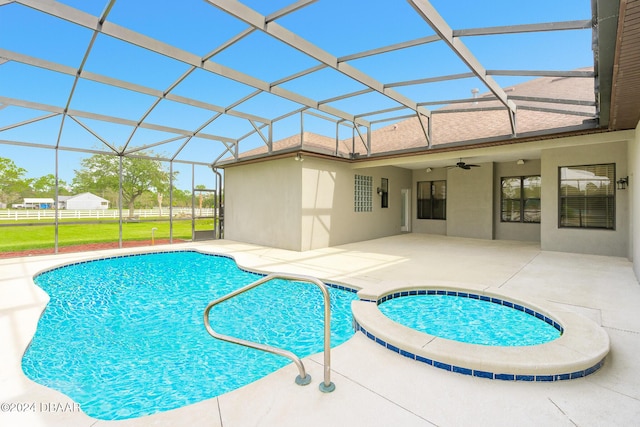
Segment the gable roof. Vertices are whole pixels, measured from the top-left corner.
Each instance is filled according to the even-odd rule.
[[[58,196],[58,200],[59,202],[63,202],[79,198],[82,196],[90,196],[90,198],[95,200],[98,199],[102,201],[108,201],[108,200],[89,192],[86,192],[74,195]]]
[[[486,93],[468,102],[452,104],[432,111],[431,136],[431,146],[450,144],[468,145],[489,140],[511,139],[515,141],[517,137],[574,130],[596,128],[595,90],[593,77],[541,77],[504,89],[517,106],[516,122],[517,136],[513,138],[508,112],[491,93]],[[423,118],[422,126],[417,116],[371,131],[371,154],[378,154],[428,148],[428,142],[426,137],[427,119]],[[350,153],[366,154],[366,148],[359,136],[338,141],[334,138],[309,132],[304,132],[273,143],[272,153],[300,150],[351,158]],[[268,153],[267,146],[262,146],[239,154],[240,159],[260,157]],[[575,71],[591,71],[587,68]]]
[[[81,197],[88,198],[96,200],[104,201],[108,201],[108,200],[89,192],[85,192],[75,195],[71,196],[66,199],[67,201],[70,200],[81,198]]]

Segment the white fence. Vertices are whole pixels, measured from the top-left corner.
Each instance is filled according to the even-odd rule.
[[[5,210],[0,210],[0,221],[35,220],[55,219],[56,211],[52,209],[7,209]],[[106,210],[58,210],[58,219],[119,219],[119,209],[108,209]],[[137,210],[134,211],[134,217],[140,219],[158,217],[169,217],[170,211],[168,207],[162,209],[162,214],[158,208]],[[192,208],[173,208],[172,213],[174,217],[191,217],[192,212]],[[195,216],[214,216],[214,210],[210,208],[204,209],[195,208]],[[123,209],[123,218],[128,218],[129,214],[129,209]]]

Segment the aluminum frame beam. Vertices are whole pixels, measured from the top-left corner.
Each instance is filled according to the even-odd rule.
[[[211,61],[203,62],[201,57],[176,47],[107,21],[99,28],[98,18],[90,14],[51,0],[15,0],[15,2],[39,11],[92,30],[99,29],[101,33],[147,50],[170,58],[177,61],[190,65],[266,92],[274,94],[293,102],[323,111],[327,113],[351,121],[355,120],[352,115],[338,109],[324,105],[320,105],[315,101],[311,99],[279,87],[273,87],[268,83],[236,70]],[[278,25],[274,22],[267,23],[267,18],[260,15],[263,25]],[[358,119],[361,126],[368,126],[368,122]]]
[[[491,35],[514,34],[533,32],[562,31],[569,30],[592,29],[592,20],[575,20],[573,21],[564,21],[543,23],[488,27],[469,29],[453,30],[453,37],[459,37],[482,36]]]
[[[417,116],[430,146],[431,112],[425,106],[469,102],[500,101],[508,111],[513,135],[516,134],[516,113],[518,108],[562,114],[574,114],[592,117],[593,114],[551,108],[519,105],[512,101],[519,100],[534,103],[548,103],[587,106],[597,106],[596,102],[545,98],[507,96],[504,89],[489,76],[537,76],[598,78],[598,73],[588,71],[486,70],[461,41],[460,37],[468,37],[546,31],[581,30],[593,28],[593,20],[572,21],[452,30],[427,0],[408,0],[412,7],[435,31],[434,35],[340,57],[334,56],[284,28],[274,21],[280,17],[305,7],[318,0],[299,0],[272,14],[263,16],[236,0],[205,0],[211,4],[251,26],[201,57],[107,21],[107,16],[116,0],[110,0],[101,15],[97,17],[53,0],[0,0],[0,6],[11,3],[19,4],[89,29],[93,35],[79,67],[75,68],[0,49],[0,65],[10,60],[73,76],[74,82],[65,106],[53,106],[6,98],[11,103],[3,104],[0,96],[0,109],[13,105],[39,106],[51,113],[33,121],[62,115],[56,148],[59,144],[67,115],[113,150],[114,148],[75,118],[82,117],[135,127],[120,154],[125,155],[186,137],[185,143],[176,154],[196,135],[222,143],[226,149],[221,156],[230,151],[237,159],[239,139],[197,133],[224,113],[248,120],[254,130],[244,137],[257,133],[270,149],[272,128],[274,123],[293,114],[311,114],[352,127],[366,146],[358,126],[365,126],[370,133],[370,124]],[[116,38],[124,42],[188,65],[189,69],[165,90],[158,90],[84,71],[84,65],[99,34]],[[384,84],[348,64],[352,60],[443,40],[472,72],[461,74]],[[213,57],[258,30],[318,61],[318,65],[269,83],[212,61]],[[79,78],[86,79],[155,97],[156,101],[138,121],[77,110],[69,110]],[[172,90],[197,69],[219,75],[257,90],[226,108],[171,94]],[[391,89],[395,87],[415,85],[463,78],[478,78],[493,93],[492,97],[475,98],[460,100],[417,102]],[[283,88],[282,84],[329,67],[363,85],[366,89],[323,100],[315,100]],[[144,122],[151,112],[164,99],[213,111],[215,115],[195,131],[168,127]],[[240,104],[261,93],[271,93],[298,104],[302,107],[273,120],[235,110]],[[399,107],[353,115],[326,104],[370,92],[377,92],[398,103]],[[173,133],[179,132],[177,137],[139,147],[126,149],[138,127]],[[364,117],[404,110],[415,111],[410,115],[367,122]],[[261,130],[270,125],[268,139]],[[10,127],[28,124],[23,122]],[[478,107],[481,110],[494,109]],[[320,113],[330,115],[324,118]]]
[[[468,29],[453,30],[453,37],[462,37],[525,33],[530,32],[573,30],[591,29],[592,25],[591,20],[579,20],[575,21],[567,21],[533,24],[514,25]],[[434,35],[425,37],[382,47],[348,55],[337,58],[339,62],[344,62],[385,53],[435,42],[441,40],[440,36]]]
[[[72,67],[14,52],[0,48],[0,57],[27,65],[72,76],[75,76],[76,70]],[[80,77],[87,80],[154,97],[162,97],[164,91],[124,81],[103,75],[82,70]],[[165,99],[179,103],[216,112],[222,112],[236,117],[268,123],[269,119],[255,115],[241,112],[236,110],[227,110],[223,107],[186,97],[170,94],[165,95]]]
[[[407,0],[416,11],[454,52],[470,69],[498,99],[508,110],[513,135],[515,136],[516,132],[516,128],[515,117],[517,108],[514,102],[509,100],[504,90],[491,77],[487,75],[486,70],[466,46],[459,38],[454,36],[453,30],[431,4],[428,0]]]
[[[65,113],[69,115],[129,126],[135,126],[138,122],[134,120],[115,117],[96,113],[88,112],[80,110],[70,109]],[[54,113],[65,114],[64,108],[35,102],[16,99],[0,96],[0,102],[15,106]],[[189,136],[193,136],[193,131],[189,130],[148,123],[142,123],[139,127],[178,135]],[[234,139],[222,136],[218,136],[209,134],[199,134],[198,137],[221,142],[228,142],[235,143]]]
[[[388,88],[373,78],[344,62],[339,62],[338,58],[291,32],[275,22],[267,22],[266,17],[239,2],[231,0],[204,0],[209,3],[251,26],[260,30],[323,64],[332,68],[404,106],[422,114],[428,116],[429,111],[420,107],[414,102],[403,95]]]

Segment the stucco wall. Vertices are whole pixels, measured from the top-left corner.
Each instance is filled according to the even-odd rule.
[[[401,207],[400,191],[404,188],[411,188],[411,171],[395,167],[382,167],[355,169],[351,164],[307,157],[303,165],[301,250],[306,250],[400,234]],[[354,180],[356,174],[373,177],[373,212],[354,212]],[[381,208],[381,197],[374,193],[381,182],[381,178],[387,178],[389,187],[388,208]]]
[[[559,167],[564,166],[616,163],[616,179],[627,176],[627,143],[625,139],[620,141],[598,144],[591,144],[580,147],[571,147],[542,150],[542,203],[541,246],[543,250],[583,253],[617,256],[627,256],[629,229],[629,190],[616,190],[616,230],[610,230],[558,228],[558,214],[559,196],[558,192],[559,178]]]
[[[487,239],[493,239],[493,163],[482,163],[481,167],[465,170],[458,168],[447,169],[447,235],[461,237]]]
[[[225,238],[238,241],[292,250],[300,250],[301,234],[301,179],[302,163],[288,158],[272,161],[225,168]]]
[[[301,251],[400,234],[401,212],[401,189],[411,188],[411,171],[391,166],[356,169],[350,163],[320,159],[307,156],[303,162],[296,162],[290,158],[231,167],[225,169],[225,238],[245,242],[292,250]],[[373,212],[354,212],[354,180],[356,174],[373,176]],[[381,198],[375,192],[382,178],[387,178],[389,187],[388,208],[381,208]]]
[[[501,240],[540,241],[540,224],[526,223],[501,222],[501,178],[506,177],[515,177],[536,175],[540,175],[541,171],[541,163],[539,159],[522,159],[526,161],[523,165],[519,165],[514,161],[509,162],[495,163],[494,174],[494,238]]]

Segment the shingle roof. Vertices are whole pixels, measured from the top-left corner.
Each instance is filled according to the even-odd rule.
[[[584,126],[585,122],[594,118],[596,113],[594,103],[595,94],[593,78],[577,77],[541,77],[505,89],[509,97],[515,100],[518,110],[516,118],[518,135],[549,131],[565,130]],[[491,138],[510,138],[512,133],[508,114],[501,104],[489,93],[479,96],[475,102],[448,105],[432,112],[432,145],[485,140]],[[371,131],[371,149],[374,154],[426,147],[428,142],[419,120],[415,117]],[[273,152],[297,148],[327,154],[336,154],[336,139],[309,132],[304,132],[300,143],[300,133],[273,143]],[[338,156],[347,157],[352,150],[352,139],[339,140]],[[268,153],[266,146],[240,153],[240,159]],[[355,152],[362,154],[367,151],[356,135]],[[560,103],[556,101],[566,101],[572,103]]]

